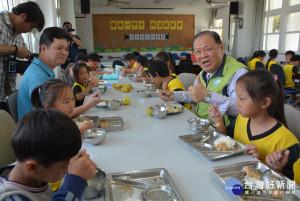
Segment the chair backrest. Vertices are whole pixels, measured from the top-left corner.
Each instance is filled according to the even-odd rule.
[[[114,60],[112,64],[113,68],[115,68],[115,65],[124,66],[125,66],[123,62],[124,61],[118,60]]]
[[[148,61],[149,60],[153,59],[153,55],[150,53],[146,54],[145,57],[147,57]]]
[[[284,108],[286,120],[287,122],[288,128],[297,138],[300,142],[300,130],[299,123],[300,115],[300,111],[288,104],[284,104]]]
[[[196,59],[194,54],[191,55],[191,61],[192,59],[193,63],[196,63]]]
[[[246,66],[248,65],[246,64],[245,60],[241,57],[237,58],[236,60],[242,63]]]
[[[172,53],[173,60],[180,60],[180,59],[177,53]]]
[[[189,85],[190,86],[193,86],[194,83],[196,78],[196,75],[192,73],[182,73],[178,75],[178,77],[181,82],[186,90],[188,90]]]
[[[17,90],[13,92],[7,96],[7,98],[6,102],[8,110],[10,114],[15,122],[15,124],[18,120],[18,113],[17,102],[18,90]]]
[[[15,127],[15,123],[11,116],[4,110],[0,110],[0,126],[1,130],[0,137],[0,165],[1,167],[8,164],[15,162],[16,160],[11,143],[12,135],[13,131]]]
[[[278,64],[272,64],[270,67],[270,71],[273,75],[277,75],[278,77],[277,79],[281,82],[282,86],[284,86],[286,81],[285,73],[284,72],[283,67]]]
[[[187,53],[185,52],[181,52],[180,57],[186,57]]]
[[[255,70],[257,70],[266,69],[266,68],[262,62],[256,62],[255,65]]]
[[[193,64],[192,60],[181,60],[179,64],[178,71],[179,69],[179,73],[191,73],[193,69]]]

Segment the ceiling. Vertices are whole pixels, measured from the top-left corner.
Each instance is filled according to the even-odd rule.
[[[133,8],[141,9],[145,9],[149,8],[154,9],[161,9],[166,8],[164,9],[170,8],[168,9],[181,8],[197,8],[195,7],[204,8],[215,8],[215,9],[223,7],[229,5],[226,3],[236,1],[238,0],[211,0],[212,2],[211,4],[206,2],[206,0],[115,0],[118,1],[128,2],[131,4],[113,3],[111,4],[107,7],[112,7],[130,9],[135,9]],[[112,0],[90,0],[90,6],[93,7],[106,7],[108,1],[114,1]]]

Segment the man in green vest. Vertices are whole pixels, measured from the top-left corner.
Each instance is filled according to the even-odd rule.
[[[234,120],[238,113],[238,111],[235,105],[236,97],[236,89],[235,87],[237,79],[242,75],[248,72],[247,66],[224,54],[224,48],[220,37],[216,32],[210,31],[203,31],[194,36],[193,43],[193,53],[199,66],[203,69],[202,70],[195,80],[194,86],[190,86],[188,92],[172,91],[164,91],[160,93],[161,99],[165,101],[165,95],[169,96],[169,99],[178,102],[197,103],[196,115],[202,118],[209,118],[209,113],[208,109],[210,105],[216,103],[220,110],[223,116],[226,127],[230,125],[229,115]]]

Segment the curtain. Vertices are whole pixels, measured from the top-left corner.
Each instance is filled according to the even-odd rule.
[[[252,0],[254,1],[253,14],[253,21],[252,27],[253,27],[252,31],[253,35],[253,41],[251,44],[250,51],[251,49],[250,55],[252,55],[255,51],[260,50],[261,46],[262,38],[263,20],[264,10],[264,4],[265,0]]]
[[[230,40],[233,39],[233,43],[231,52],[231,56],[234,58],[238,57],[237,56],[237,48],[238,42],[237,44],[238,36],[238,19],[231,16],[230,15],[230,20],[235,20],[234,27],[233,31],[234,31],[233,35],[235,36],[232,38],[230,36]]]

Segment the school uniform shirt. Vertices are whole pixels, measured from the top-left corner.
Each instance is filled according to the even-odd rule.
[[[248,144],[254,144],[257,148],[259,152],[259,159],[263,162],[265,162],[265,157],[269,154],[279,149],[283,150],[288,148],[290,150],[290,154],[289,158],[288,163],[284,169],[283,168],[283,173],[287,175],[289,178],[293,178],[293,165],[299,156],[299,142],[295,136],[280,122],[279,122],[272,128],[264,133],[260,134],[261,135],[252,136],[251,132],[250,127],[251,118],[245,118],[238,114],[235,125],[234,134],[234,139],[245,145]]]
[[[286,78],[286,82],[285,83],[284,88],[290,88],[295,86],[294,80],[293,77],[295,74],[296,73],[300,70],[300,68],[290,64],[286,65],[283,68]]]
[[[169,91],[186,91],[184,87],[178,77],[172,76],[172,78],[168,83],[168,87]],[[187,103],[183,104],[185,103],[179,103],[181,104],[185,107],[190,110],[191,108],[191,104]]]
[[[82,195],[84,190],[87,186],[87,182],[79,176],[68,174],[65,177],[64,182],[59,190],[53,193],[52,189],[48,183],[44,183],[38,187],[34,187],[21,184],[20,183],[8,180],[7,176],[9,172],[13,169],[14,165],[8,165],[0,168],[0,200],[3,201],[56,201],[67,200],[65,201],[81,200]]]
[[[93,71],[92,68],[88,65],[87,64],[88,71],[91,72]]]
[[[256,61],[257,62],[261,62],[261,60],[257,58],[255,58],[251,59],[248,63],[248,67],[250,71],[255,70]]]
[[[270,71],[271,64],[272,65],[277,63],[273,60],[274,61],[269,61],[269,64],[268,62],[267,60],[264,64],[268,71]],[[267,64],[267,62],[268,63],[268,67]]]
[[[84,85],[78,82],[75,82],[75,83],[72,88],[74,97],[75,104],[75,108],[76,107],[83,105],[84,99],[81,101],[80,101],[76,99],[76,95],[81,93],[82,92],[86,89],[88,85],[86,84]]]
[[[300,157],[297,161],[297,162],[294,163],[294,168],[293,166],[294,174],[294,179],[297,184],[300,185]]]

